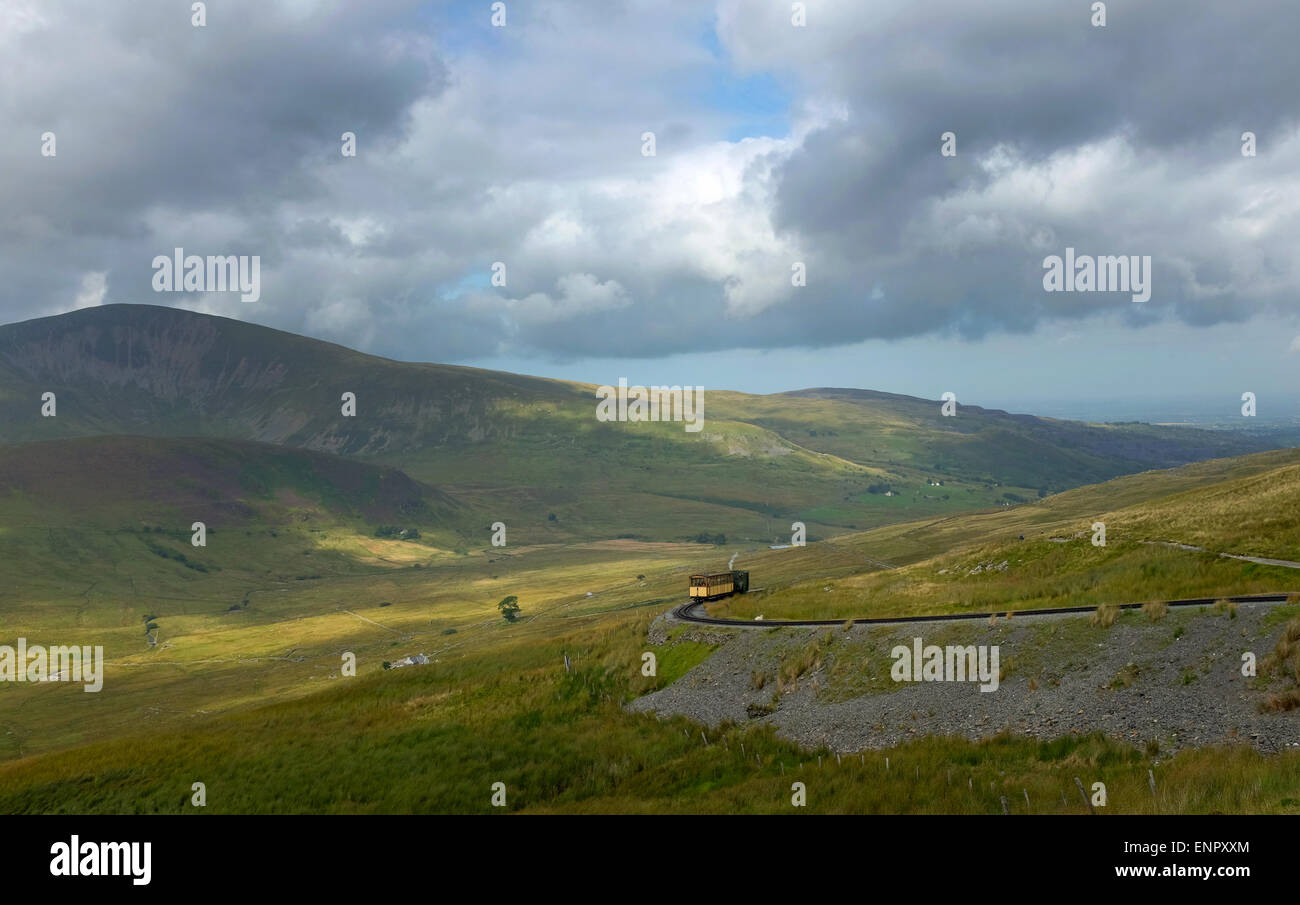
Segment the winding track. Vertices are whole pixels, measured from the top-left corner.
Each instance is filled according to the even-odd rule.
[[[693,611],[702,606],[702,602],[687,602],[676,607],[672,612],[674,618],[685,622],[742,628],[757,628],[787,626],[835,626],[850,621],[854,624],[895,625],[914,623],[985,619],[996,617],[1006,618],[1010,612],[1018,620],[1027,617],[1066,614],[1084,614],[1094,612],[1097,606],[1084,606],[997,612],[967,613],[880,618],[809,620],[745,620],[717,618],[704,615],[697,615]],[[1209,606],[1222,599],[1237,603],[1284,603],[1290,595],[1287,591],[1279,593],[1171,600],[1164,602],[1170,607]],[[1118,604],[1120,610],[1138,609],[1144,606],[1144,602]]]

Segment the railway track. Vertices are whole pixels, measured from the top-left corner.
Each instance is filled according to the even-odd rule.
[[[674,617],[681,621],[699,624],[746,628],[817,626],[835,626],[850,621],[854,624],[883,625],[987,619],[995,617],[1005,618],[1012,613],[1018,619],[1037,616],[1092,613],[1097,606],[1083,606],[996,612],[966,613],[879,618],[808,620],[748,620],[726,619],[697,614],[694,610],[703,606],[703,602],[687,602],[676,607],[672,612]],[[1171,600],[1165,602],[1168,607],[1210,606],[1222,599],[1235,603],[1284,603],[1293,592]],[[1140,609],[1146,602],[1117,604],[1119,610]]]

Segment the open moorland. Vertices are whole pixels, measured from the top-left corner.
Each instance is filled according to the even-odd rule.
[[[0,700],[0,812],[186,812],[193,782],[207,784],[207,812],[487,812],[493,783],[505,783],[509,811],[764,812],[789,810],[790,775],[806,777],[810,811],[1000,813],[1004,796],[1019,810],[1086,813],[1073,778],[1107,783],[1112,811],[1300,811],[1300,754],[1292,748],[1300,640],[1296,605],[1049,623],[971,627],[1006,647],[1010,670],[988,711],[957,721],[929,686],[881,687],[879,649],[894,629],[738,632],[669,624],[691,571],[748,568],[755,592],[710,606],[735,618],[833,618],[1036,608],[1300,589],[1300,570],[1219,555],[1300,560],[1300,459],[1285,436],[1059,422],[966,407],[944,419],[936,402],[853,391],[811,391],[767,397],[709,391],[704,431],[689,434],[678,424],[601,424],[591,416],[594,387],[458,368],[389,362],[287,334],[169,309],[109,306],[0,329],[0,623],[4,643],[103,645],[106,667],[102,692],[64,683],[4,683]],[[1017,722],[1039,692],[1095,693],[1097,684],[1113,692],[1114,707]],[[1138,692],[1160,697],[1161,728],[1127,717]],[[1223,717],[1240,722],[1238,737],[1181,727]],[[1259,676],[1231,681],[1242,648],[1259,654]],[[793,521],[805,522],[809,544],[784,549]],[[340,418],[338,398],[355,391],[361,415]],[[40,395],[56,392],[58,417],[40,418]],[[513,596],[519,615],[506,620],[497,605]],[[1091,543],[1097,521],[1106,523],[1106,546]],[[505,546],[491,544],[496,522],[505,525]]]

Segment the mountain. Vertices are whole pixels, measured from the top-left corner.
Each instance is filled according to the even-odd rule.
[[[501,439],[500,424],[490,416],[493,406],[504,399],[524,404],[555,396],[560,383],[450,366],[399,363],[249,323],[156,306],[111,305],[0,327],[0,423],[8,440],[110,434],[171,436],[202,435],[267,442],[350,455],[370,455],[417,446],[471,444]],[[48,390],[58,395],[58,419],[38,419],[40,395]],[[361,417],[351,422],[340,417],[341,393],[356,393]]]
[[[792,520],[806,523],[811,534],[825,536],[909,519],[1008,505],[1117,475],[1287,445],[1289,438],[1133,424],[1097,425],[1012,414],[962,403],[955,418],[940,415],[940,402],[861,390],[817,389],[761,396],[707,389],[704,430],[689,433],[681,423],[602,423],[595,418],[595,386],[456,366],[397,362],[257,325],[165,307],[111,305],[0,327],[0,438],[8,443],[105,435],[221,438],[331,453],[397,467],[414,479],[438,487],[484,517],[483,531],[497,519],[512,524],[524,542],[620,536],[670,539],[730,537],[766,541],[788,537]],[[42,393],[56,393],[57,416],[41,417]],[[355,393],[357,416],[342,416],[342,394]]]
[[[1295,571],[1215,554],[1298,557],[1293,524],[1300,453],[1277,451],[1153,472],[1142,468],[1268,442],[1260,437],[1137,425],[1086,425],[962,406],[944,418],[937,402],[854,390],[819,389],[760,396],[708,389],[705,430],[688,434],[677,424],[597,423],[591,386],[447,366],[398,363],[249,324],[161,308],[112,306],[0,328],[0,617],[6,636],[40,644],[102,645],[109,670],[101,693],[87,695],[72,686],[19,683],[1,698],[0,805],[6,811],[175,810],[195,776],[209,777],[218,810],[359,810],[481,810],[484,770],[516,764],[503,778],[544,808],[566,803],[545,791],[604,757],[626,765],[608,775],[633,775],[650,742],[672,775],[699,776],[699,762],[682,762],[680,727],[628,715],[622,702],[673,682],[711,654],[712,645],[682,637],[661,646],[646,635],[654,619],[681,597],[686,573],[732,562],[762,579],[736,607],[761,606],[763,615],[934,611],[1285,589]],[[770,770],[805,756],[769,732],[743,736]],[[796,519],[829,542],[774,551],[761,548]],[[602,780],[581,793],[597,804],[636,790]],[[631,668],[650,644],[660,656],[655,677]],[[1126,471],[1125,477],[1040,498],[1039,493]],[[502,620],[497,603],[510,595],[523,607],[518,622]],[[1108,547],[1093,547],[1087,533],[1098,518],[1108,523]],[[489,526],[508,524],[508,547],[489,546]],[[357,393],[357,418],[338,413],[342,392]],[[57,416],[40,417],[41,393],[57,393]],[[386,669],[417,653],[431,660],[415,669]],[[206,545],[193,545],[193,521],[206,523]],[[1204,546],[1204,552],[1144,542],[1164,540]],[[536,751],[547,751],[546,776],[535,775]],[[1068,653],[1088,657],[1092,640]]]

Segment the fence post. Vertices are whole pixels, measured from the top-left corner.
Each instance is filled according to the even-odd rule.
[[[1074,780],[1081,795],[1091,814],[1095,814],[1095,809],[1092,804],[1086,793],[1083,785],[1081,781],[1078,777],[1074,777]]]

